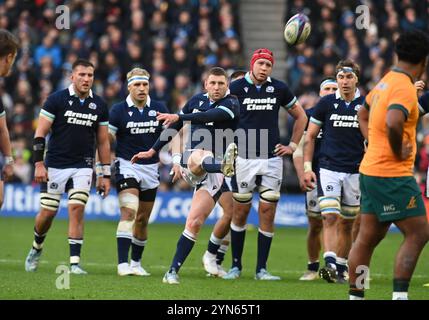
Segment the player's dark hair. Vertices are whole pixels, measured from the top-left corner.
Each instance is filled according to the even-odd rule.
[[[18,50],[20,46],[18,40],[13,34],[8,31],[4,29],[0,29],[0,57],[4,57],[8,55],[9,54],[15,54]]]
[[[230,76],[230,80],[231,82],[239,78],[239,77],[243,77],[246,73],[246,71],[242,70],[237,70],[233,72]]]
[[[402,32],[398,38],[395,43],[395,51],[398,56],[398,60],[406,62],[413,64],[418,64],[425,60],[429,53],[429,38],[424,32],[415,29],[415,30],[406,31]]]
[[[336,69],[336,75],[342,68],[347,67],[352,68],[358,79],[360,79],[360,69],[359,65],[352,60],[350,59],[344,59],[346,60],[342,60],[337,64]]]
[[[214,67],[210,69],[209,70],[207,76],[207,77],[211,75],[220,76],[224,76],[227,80],[228,78],[227,72],[222,68],[220,67]]]
[[[95,69],[94,65],[89,61],[85,59],[78,59],[73,63],[72,68],[73,71],[77,66],[91,67]]]

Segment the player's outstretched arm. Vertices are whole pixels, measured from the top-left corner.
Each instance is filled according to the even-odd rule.
[[[218,107],[202,112],[195,113],[181,114],[178,115],[181,121],[189,121],[196,124],[202,124],[210,122],[220,122],[230,120],[234,118],[234,114],[231,110],[227,108],[222,106],[218,106]]]
[[[103,180],[102,178],[101,184],[97,186],[98,192],[105,198],[109,194],[110,190],[110,176],[111,178],[110,165],[111,161],[110,154],[110,143],[108,129],[108,125],[99,125],[97,132],[97,147],[99,160],[102,166]]]

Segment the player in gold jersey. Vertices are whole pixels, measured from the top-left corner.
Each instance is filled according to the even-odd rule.
[[[368,140],[368,149],[360,166],[360,186],[362,195],[361,206],[361,229],[349,255],[350,299],[354,300],[363,299],[369,264],[374,249],[385,236],[391,224],[395,224],[404,236],[404,240],[396,256],[394,268],[393,300],[408,300],[408,287],[419,256],[424,246],[429,239],[429,228],[421,192],[413,176],[413,170],[416,151],[416,128],[419,115],[416,90],[414,83],[422,74],[426,68],[429,51],[429,37],[420,31],[409,31],[401,34],[394,46],[399,61],[380,81],[366,97],[365,107],[359,110],[359,122],[362,133]]]

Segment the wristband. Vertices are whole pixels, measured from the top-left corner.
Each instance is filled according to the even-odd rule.
[[[103,172],[101,163],[99,161],[98,163],[97,161],[95,170],[96,174],[97,179],[98,178],[103,176]]]
[[[12,165],[14,162],[14,160],[12,156],[6,156],[4,157],[5,165]]]
[[[311,172],[312,170],[312,162],[310,161],[305,161],[304,164],[304,170],[305,174],[307,172]]]
[[[43,137],[35,137],[33,141],[33,157],[34,163],[38,162],[43,161],[44,154],[45,148],[45,138]]]
[[[111,169],[110,164],[102,164],[102,170],[103,178],[110,178],[111,176]]]
[[[172,160],[173,164],[180,165],[181,163],[181,159],[182,157],[180,153],[174,153],[172,156]]]
[[[291,141],[288,146],[295,152],[298,146],[297,144]]]

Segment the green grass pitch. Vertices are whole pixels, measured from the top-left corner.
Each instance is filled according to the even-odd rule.
[[[116,275],[116,223],[112,221],[87,221],[85,227],[85,236],[82,254],[82,265],[90,273],[86,276],[71,275],[69,290],[56,289],[56,280],[59,275],[55,273],[57,265],[68,263],[67,220],[56,220],[47,237],[39,270],[35,273],[25,273],[24,268],[24,260],[32,243],[33,233],[33,219],[23,218],[8,218],[0,217],[0,299],[145,299],[166,300],[206,299],[210,300],[249,299],[273,300],[280,299],[348,299],[348,285],[328,284],[321,280],[310,282],[304,282],[297,280],[305,268],[307,262],[305,245],[306,230],[301,228],[277,228],[268,262],[268,269],[273,273],[282,277],[282,281],[272,282],[258,282],[253,279],[256,260],[256,249],[257,229],[252,228],[247,232],[243,263],[244,269],[241,279],[230,281],[207,277],[201,265],[201,258],[205,250],[212,226],[204,227],[194,248],[180,272],[180,286],[166,285],[162,283],[162,277],[168,267],[174,253],[178,238],[184,227],[180,225],[149,225],[149,240],[143,256],[143,265],[152,275],[148,277],[120,277]],[[370,289],[366,293],[367,299],[391,299],[393,259],[402,237],[399,233],[390,233],[376,250],[372,261]],[[422,285],[429,282],[429,247],[427,246],[421,256],[408,292],[411,299],[429,299],[429,288]],[[229,268],[231,261],[229,251],[224,264]]]

